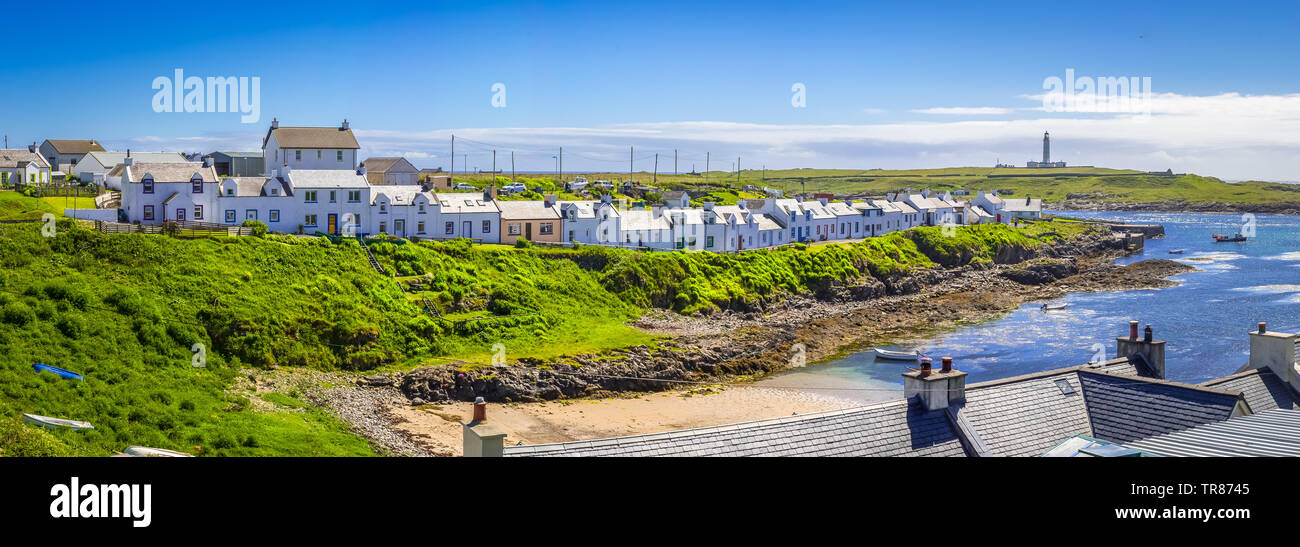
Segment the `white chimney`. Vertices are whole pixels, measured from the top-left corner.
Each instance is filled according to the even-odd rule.
[[[504,441],[506,433],[502,430],[488,423],[486,413],[487,405],[483,397],[476,397],[473,409],[473,418],[468,421],[462,421],[463,429],[463,457],[502,457],[504,453]]]
[[[35,153],[37,149],[37,145],[34,141],[31,145],[29,145],[28,149],[30,153]]]
[[[271,123],[271,130],[278,129],[279,125],[278,123],[278,119],[273,117],[273,119]]]
[[[341,126],[341,130],[345,130],[344,131],[348,130],[350,126],[348,120],[346,119],[342,122]]]
[[[356,174],[360,176],[365,176],[367,172],[366,167],[365,169],[364,164],[363,164],[356,169]]]
[[[936,371],[931,370],[931,358],[922,358],[920,370],[915,370],[904,373],[904,399],[917,400],[926,411],[946,409],[952,404],[962,404],[965,400],[965,386],[967,373],[952,369],[952,357],[943,357],[943,369]]]
[[[210,156],[204,156],[202,159],[202,166],[206,168],[213,166],[213,158]]]
[[[1296,364],[1297,352],[1296,346],[1300,339],[1300,335],[1275,332],[1267,332],[1265,322],[1259,322],[1257,332],[1250,332],[1250,355],[1248,369],[1266,368],[1295,388],[1300,391],[1300,368]]]
[[[124,158],[123,163],[124,166],[128,166],[129,167],[133,165],[133,158],[131,158],[128,154],[128,156]]]
[[[713,211],[714,207],[714,202],[709,201],[711,202],[705,202],[703,205],[703,210],[706,211]]]
[[[552,194],[544,195],[544,207],[549,208],[555,204],[556,200],[556,196]]]

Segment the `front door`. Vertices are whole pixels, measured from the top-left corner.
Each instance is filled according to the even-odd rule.
[[[472,229],[472,221],[463,221],[462,226],[463,233],[463,237],[469,238],[473,236]]]
[[[532,242],[532,227],[531,223],[525,223],[525,231],[526,233],[525,238]]]
[[[394,221],[394,235],[401,237],[405,237],[405,233],[404,229],[405,225],[403,219],[398,219]]]
[[[329,214],[327,222],[328,222],[327,230],[330,235],[338,235],[337,214]]]

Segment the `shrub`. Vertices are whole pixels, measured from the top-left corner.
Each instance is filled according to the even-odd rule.
[[[243,227],[251,227],[253,230],[253,235],[256,237],[263,237],[268,233],[268,229],[266,225],[258,220],[245,220],[242,224]]]
[[[5,323],[21,327],[35,320],[35,313],[23,302],[16,301],[6,304],[0,314],[0,319]]]
[[[532,246],[531,242],[525,238],[520,238],[514,243],[515,248],[519,248],[521,249],[533,247]]]

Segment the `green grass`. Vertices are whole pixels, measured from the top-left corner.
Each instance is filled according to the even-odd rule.
[[[787,195],[802,192],[819,193],[879,195],[903,189],[970,190],[972,195],[981,190],[1011,190],[1014,196],[1031,196],[1049,203],[1064,201],[1072,195],[1102,202],[1148,202],[1184,200],[1193,203],[1225,202],[1236,203],[1300,202],[1300,185],[1252,181],[1229,183],[1213,177],[1184,174],[1172,176],[1150,175],[1140,171],[1089,167],[1078,167],[1035,169],[1019,168],[956,167],[936,169],[897,170],[799,169],[777,170],[743,170],[740,174],[716,171],[701,175],[658,175],[658,186],[664,189],[691,190],[693,195],[723,192],[716,201],[731,204],[725,192],[734,192],[744,185],[782,189]],[[649,173],[637,173],[630,177],[625,173],[587,173],[588,180],[605,179],[613,181],[632,179],[647,183],[652,179]],[[473,179],[474,175],[457,175],[457,179]]]
[[[206,455],[371,455],[375,450],[338,420],[298,398],[295,392],[254,394],[241,388],[247,370],[292,367],[361,374],[454,362],[465,369],[489,365],[500,343],[508,363],[533,363],[655,342],[657,338],[627,324],[651,307],[702,314],[719,309],[750,309],[792,294],[814,293],[872,276],[884,280],[913,268],[988,260],[1009,247],[1030,247],[1090,229],[1080,223],[1046,223],[1019,230],[999,225],[960,228],[949,238],[937,228],[916,229],[850,244],[787,247],[734,254],[699,252],[646,253],[598,247],[521,249],[499,245],[472,246],[466,241],[406,243],[381,241],[370,244],[377,259],[396,279],[372,270],[356,241],[290,237],[178,239],[162,235],[101,234],[62,219],[55,237],[45,238],[36,224],[0,224],[0,350],[0,453],[8,455],[109,455],[133,444],[188,451]],[[12,420],[24,412],[92,422],[95,431],[40,431]],[[84,373],[85,382],[65,381],[30,369],[39,362]],[[38,211],[49,204],[33,198],[9,199],[0,191],[5,211]],[[195,343],[206,348],[206,367],[192,367]],[[423,287],[404,292],[398,285],[418,279]],[[442,313],[432,317],[422,310],[428,300]]]
[[[39,199],[24,196],[14,191],[0,191],[0,221],[40,219],[46,213],[61,214],[62,210],[49,203]]]
[[[42,197],[41,200],[51,206],[56,215],[62,216],[66,209],[96,209],[95,197]]]

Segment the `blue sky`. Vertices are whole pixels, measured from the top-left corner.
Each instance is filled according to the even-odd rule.
[[[1298,179],[1296,123],[1300,115],[1294,33],[1300,8],[1290,4],[1096,3],[723,3],[505,2],[486,4],[466,1],[379,6],[350,3],[223,3],[217,11],[184,10],[171,3],[135,7],[66,3],[59,25],[70,39],[49,41],[43,24],[9,37],[10,49],[27,48],[32,55],[7,55],[0,63],[8,85],[0,86],[1,128],[11,145],[49,138],[98,138],[114,149],[166,150],[255,149],[272,116],[289,125],[329,125],[348,117],[369,155],[405,155],[421,166],[447,166],[447,136],[457,133],[470,168],[490,165],[490,149],[515,150],[522,170],[553,170],[552,150],[566,146],[565,169],[627,169],[627,146],[637,146],[638,170],[654,151],[690,158],[743,156],[752,167],[935,167],[1035,160],[1041,131],[1053,131],[1058,159],[1083,164],[1198,172],[1229,178]],[[1135,130],[1125,115],[1041,111],[1044,78],[1065,76],[1066,68],[1094,77],[1150,77],[1158,100],[1152,117]],[[261,120],[245,125],[235,113],[154,113],[152,81],[179,68],[191,75],[260,77]],[[806,107],[790,105],[795,82],[806,86]],[[492,85],[505,84],[505,108],[492,107]]]

